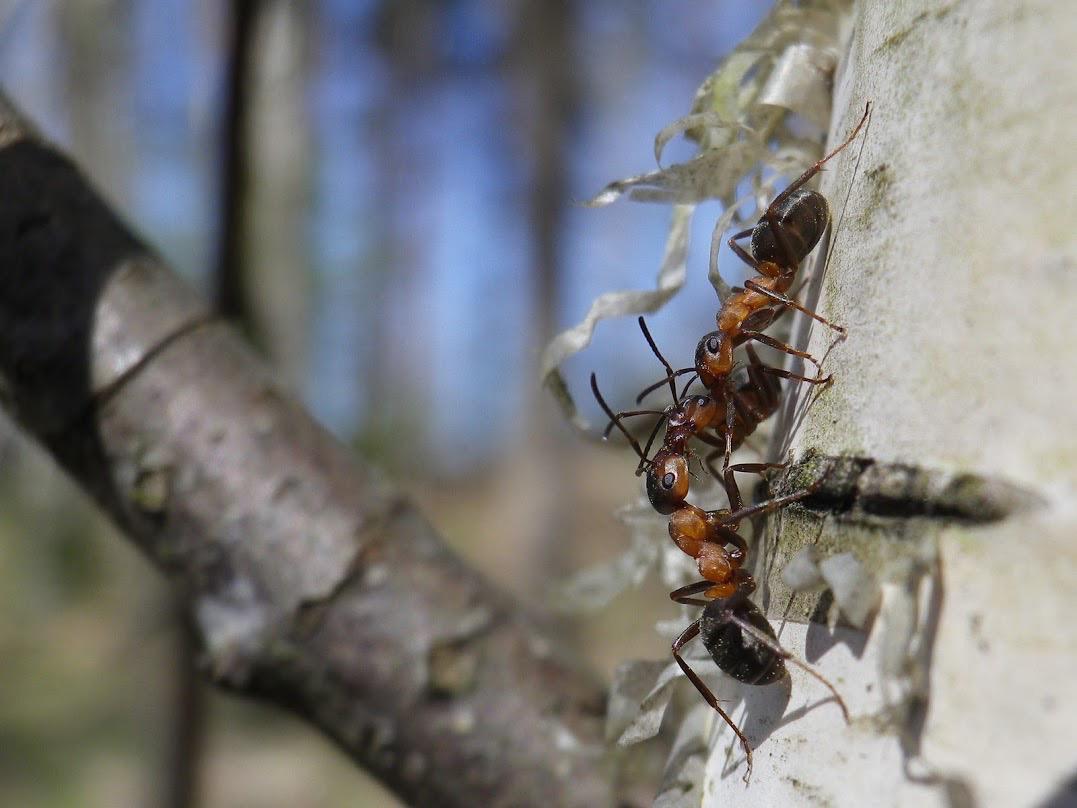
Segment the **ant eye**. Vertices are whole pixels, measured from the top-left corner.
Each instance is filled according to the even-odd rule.
[[[662,484],[664,488],[668,489],[672,489],[676,480],[675,476],[673,472],[667,472],[662,479]]]
[[[711,353],[717,353],[719,349],[719,341],[717,337],[712,337],[707,340],[706,346],[707,350]]]

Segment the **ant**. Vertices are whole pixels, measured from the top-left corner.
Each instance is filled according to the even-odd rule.
[[[672,643],[671,652],[678,665],[707,702],[731,728],[745,751],[747,769],[743,779],[748,783],[753,766],[751,743],[680,653],[698,635],[719,669],[745,684],[766,685],[787,676],[786,661],[801,667],[829,689],[848,723],[848,707],[834,686],[823,676],[782,648],[768,619],[750,599],[757,585],[744,566],[749,547],[737,531],[741,520],[776,510],[815,493],[827,476],[796,492],[744,508],[732,473],[739,471],[761,473],[784,464],[729,464],[732,451],[779,406],[780,388],[774,377],[825,385],[830,380],[814,357],[761,332],[792,307],[844,336],[847,331],[789,297],[800,265],[830,226],[830,209],[823,195],[803,187],[856,138],[870,116],[870,102],[859,122],[843,142],[810,167],[774,199],[754,226],[730,236],[728,246],[758,274],[724,301],[716,316],[716,330],[703,336],[697,346],[693,366],[675,371],[660,353],[641,316],[638,323],[648,343],[666,371],[666,377],[640,392],[636,403],[668,383],[673,401],[666,409],[614,413],[600,393],[595,374],[590,375],[592,391],[609,420],[604,437],[618,427],[640,458],[636,473],[647,472],[647,496],[657,512],[670,516],[669,535],[677,546],[696,561],[702,580],[669,593],[675,603],[703,607],[703,613]],[[704,464],[724,484],[731,508],[709,512],[688,503],[691,450],[688,443],[692,437],[725,451],[721,476],[710,463],[717,453],[709,454]],[[813,363],[818,373],[812,378],[762,364],[748,343],[754,341]],[[644,448],[631,435],[621,420],[646,413],[660,416]],[[749,357],[748,382],[735,389],[733,350],[744,344]],[[662,445],[651,459],[648,454],[663,423],[667,425]],[[676,377],[689,373],[695,374],[678,396]],[[707,395],[687,396],[696,379],[707,389]],[[738,242],[751,236],[748,250]]]
[[[657,346],[642,315],[637,322],[653,353],[667,370],[667,376],[658,386],[669,384],[673,403],[664,410],[641,410],[613,413],[598,390],[596,379],[592,375],[592,391],[610,420],[602,437],[607,438],[615,426],[621,430],[641,459],[636,471],[637,476],[646,469],[648,498],[659,514],[670,515],[687,497],[690,473],[688,463],[692,453],[687,444],[693,436],[716,449],[701,462],[716,479],[722,479],[732,510],[739,510],[743,505],[733,472],[760,473],[769,468],[781,468],[782,464],[749,464],[727,465],[721,474],[711,465],[726,444],[726,434],[734,451],[754,432],[757,426],[776,411],[780,403],[780,386],[775,379],[765,373],[766,368],[749,345],[746,349],[750,360],[746,369],[747,381],[719,399],[711,395],[686,395],[694,380],[690,381],[679,396],[673,379],[674,371]],[[623,419],[641,415],[660,415],[643,450],[623,425]],[[667,427],[662,446],[651,459],[647,456],[663,422]],[[732,408],[734,416],[730,422],[721,415],[726,408]],[[707,429],[715,429],[717,437],[707,434]]]
[[[734,234],[727,242],[733,252],[758,273],[758,277],[749,279],[724,302],[716,316],[717,329],[703,336],[697,346],[693,367],[668,372],[668,379],[692,372],[715,399],[721,399],[729,389],[729,378],[734,369],[733,349],[747,342],[756,341],[777,350],[809,361],[821,372],[819,360],[761,332],[789,309],[795,309],[836,331],[843,340],[847,332],[844,327],[831,322],[787,295],[795,281],[799,265],[815,247],[831,222],[829,207],[824,195],[802,187],[822,170],[824,165],[847,147],[857,136],[870,116],[870,101],[861,120],[842,143],[811,166],[775,198],[754,226]],[[769,366],[761,366],[762,371],[778,377],[814,384],[827,384],[832,376],[807,377]],[[732,429],[735,413],[731,402],[726,406],[725,463],[727,467],[733,447]],[[666,383],[664,379],[642,391],[637,401]],[[737,242],[749,235],[750,241],[748,251]]]
[[[729,509],[706,511],[686,502],[690,486],[689,441],[693,436],[715,447],[724,444],[707,434],[703,430],[720,427],[721,407],[710,395],[679,396],[673,381],[669,380],[673,403],[665,409],[614,413],[599,390],[596,375],[591,373],[591,387],[597,401],[610,420],[605,435],[615,426],[620,429],[640,458],[637,474],[647,469],[646,490],[652,506],[661,514],[670,516],[669,531],[671,538],[683,552],[696,559],[700,574],[714,585],[710,597],[727,597],[735,590],[728,588],[732,573],[745,561],[747,544],[736,531],[741,520],[750,516],[765,513],[808,495],[809,491],[744,508],[733,472],[761,473],[772,468],[783,468],[784,464],[763,463],[727,465],[722,476],[730,505]],[[749,380],[736,394],[742,394],[743,418],[732,439],[738,443],[754,428],[756,421],[766,417],[777,407],[779,388],[762,374],[750,375]],[[621,423],[625,417],[655,413],[660,416],[644,449]],[[670,370],[669,365],[657,347],[642,317],[638,321],[642,331],[656,357]],[[651,459],[647,455],[663,422],[667,424],[662,446]],[[766,404],[762,411],[755,411],[756,420],[748,420],[753,410],[746,402],[753,395]],[[706,465],[716,477],[720,477],[709,463],[716,453],[707,457]]]
[[[682,647],[699,635],[719,668],[742,683],[766,685],[786,677],[785,659],[802,668],[829,688],[848,722],[848,710],[839,693],[826,678],[782,648],[771,625],[749,598],[757,587],[752,576],[743,569],[749,547],[736,528],[743,519],[768,513],[814,494],[826,480],[826,474],[802,490],[745,508],[730,493],[731,509],[707,511],[686,502],[689,486],[686,440],[699,432],[719,415],[716,402],[707,395],[682,400],[674,393],[674,404],[663,411],[647,411],[670,423],[662,446],[651,460],[620,421],[625,416],[645,413],[614,413],[602,396],[593,373],[590,380],[596,399],[611,421],[624,433],[648,470],[648,498],[659,513],[671,515],[668,528],[671,539],[684,553],[695,559],[703,580],[670,593],[671,600],[680,604],[705,606],[703,615],[684,630],[671,647],[675,661],[707,702],[733,730],[745,751],[747,770],[744,778],[747,783],[752,771],[752,748],[746,736],[720,705],[716,697],[680,654]],[[726,471],[739,470],[758,471],[781,464],[745,464],[751,468],[728,466]],[[644,326],[650,344],[655,347]],[[694,597],[701,593],[706,600]]]
[[[752,576],[738,566],[731,577],[732,592],[727,596],[707,601],[693,596],[703,592],[705,597],[712,597],[716,588],[708,579],[670,592],[670,598],[676,603],[703,607],[702,615],[685,629],[672,644],[672,654],[678,665],[710,706],[714,709],[737,736],[745,753],[747,767],[743,780],[749,783],[753,764],[751,746],[747,738],[700,677],[681,656],[681,649],[698,635],[715,663],[724,673],[745,684],[762,686],[782,680],[787,676],[786,661],[798,666],[823,684],[833,695],[847,724],[851,720],[846,704],[832,683],[811,667],[798,659],[779,644],[775,631],[765,616],[749,598],[757,587]],[[792,496],[804,497],[820,486],[825,476],[811,486]]]

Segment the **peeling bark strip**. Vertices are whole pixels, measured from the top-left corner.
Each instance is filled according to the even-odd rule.
[[[601,806],[610,803],[610,789],[600,769],[602,693],[596,684],[560,653],[556,638],[447,551],[432,528],[400,494],[365,468],[273,384],[268,371],[232,331],[209,318],[205,306],[129,233],[67,159],[40,141],[0,95],[0,383],[6,408],[39,439],[164,571],[183,582],[204,643],[206,671],[220,684],[291,708],[324,731],[410,804],[453,806]]]

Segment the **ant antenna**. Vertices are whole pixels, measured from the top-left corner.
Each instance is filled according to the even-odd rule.
[[[592,371],[590,379],[592,392],[600,406],[613,424],[619,428],[642,461],[647,461],[647,457],[636,440],[621,422],[620,417],[615,415],[601,394],[597,383],[596,374]],[[604,439],[608,434],[608,428],[604,435]]]
[[[656,422],[652,431],[644,448],[644,456],[639,463],[635,472],[638,477],[648,465],[654,463],[647,457],[656,438],[660,428],[666,420],[668,416],[668,412],[663,412],[661,418]]]
[[[870,129],[870,116],[871,104],[869,100],[866,105],[864,117],[852,134],[846,144],[854,138],[866,119],[867,125],[858,155],[847,189],[841,212],[833,231],[834,235],[828,247],[822,270],[824,275],[829,265],[846,212],[848,204],[862,158],[863,151],[867,141],[867,136]]]
[[[656,415],[661,416],[655,427],[657,429],[665,420],[669,412],[662,410],[638,410],[636,411],[624,411],[617,413],[618,420],[643,415]],[[603,439],[607,439],[616,424],[611,420],[607,425],[603,433]]]
[[[695,367],[689,367],[673,371],[665,377],[645,388],[636,398],[636,403],[640,403],[645,398],[653,392],[667,384],[674,378],[690,373],[695,373]]]
[[[674,380],[674,372],[672,367],[661,353],[654,340],[646,324],[644,317],[642,315],[638,317],[638,324],[646,340],[652,351],[666,370],[674,405],[678,406],[680,405]]]
[[[693,374],[692,378],[686,383],[682,389],[681,394],[681,399],[683,400],[692,385],[699,380],[698,374]]]

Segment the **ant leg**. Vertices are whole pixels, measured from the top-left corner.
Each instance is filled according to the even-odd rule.
[[[706,469],[717,479],[723,480],[723,487],[725,488],[730,505],[730,512],[734,513],[743,509],[743,501],[733,473],[752,473],[761,475],[768,469],[779,469],[787,467],[787,463],[747,463],[733,464],[726,467],[719,473],[712,463],[719,455],[719,451],[714,451],[705,458]],[[736,530],[736,525],[730,525],[732,530]]]
[[[700,622],[697,620],[688,626],[673,643],[671,648],[672,654],[678,665],[707,703],[717,712],[738,738],[745,752],[747,768],[744,778],[745,784],[749,781],[752,770],[752,750],[747,738],[731,718],[720,706],[718,700],[703,681],[680,655],[680,650],[700,633]]]
[[[832,378],[832,374],[822,377],[808,377],[777,368],[765,367],[762,372],[778,377],[812,384],[827,384],[831,382]]]
[[[739,617],[734,612],[730,611],[723,614],[723,620],[732,623],[778,655],[802,669],[819,681],[829,689],[842,712],[846,723],[850,723],[850,716],[846,705],[843,699],[832,683],[818,672],[782,647],[779,643],[747,621]]]
[[[777,410],[780,403],[781,389],[781,383],[774,375],[766,373],[767,367],[760,362],[750,343],[745,348],[751,361],[747,369],[749,380],[755,393],[755,408],[764,415],[757,419],[757,424],[762,422],[769,414]]]
[[[830,469],[822,475],[810,485],[805,488],[791,494],[769,500],[720,516],[719,523],[723,525],[739,524],[743,519],[773,512],[787,505],[810,496],[820,489],[829,475]]]
[[[728,468],[733,450],[733,434],[735,422],[735,408],[732,402],[731,396],[727,394],[726,416],[725,423],[725,446],[723,464],[723,468]]]
[[[814,365],[821,371],[821,363],[808,352],[796,349],[768,335],[755,331],[742,331],[741,335],[751,340],[758,342],[781,352],[804,359]]]
[[[737,240],[748,236],[753,232],[754,228],[750,228],[733,235],[726,243],[734,253],[744,262],[753,268],[761,275],[765,277],[777,277],[780,273],[780,269],[772,262],[764,262],[757,259],[747,250],[737,243]]]
[[[762,475],[767,469],[779,469],[784,468],[788,465],[784,463],[743,463],[732,465],[726,468],[724,475],[726,483],[727,491],[731,488],[737,492],[736,502],[730,499],[731,514],[742,510],[743,504],[739,492],[739,488],[736,484],[733,476],[734,472],[745,473],[752,473]],[[734,531],[738,530],[739,522],[728,523],[729,528]]]
[[[748,545],[746,540],[738,533],[734,530],[723,526],[718,526],[717,529],[721,540],[726,544],[732,545],[736,551],[729,553],[731,560],[737,568],[734,572],[734,580],[738,582],[738,592],[741,585],[740,580],[744,571],[740,569],[748,555]],[[754,590],[754,581],[752,585]]]
[[[740,468],[736,465],[727,466],[720,472],[714,467],[713,462],[722,453],[718,449],[708,455],[705,459],[706,468],[716,480],[721,480],[729,501],[731,513],[743,509],[743,499],[733,476],[732,471]]]
[[[699,599],[692,596],[709,589],[714,583],[704,580],[699,582],[681,587],[669,593],[669,598],[677,604],[706,606],[710,601]]]
[[[597,382],[596,375],[593,371],[590,378],[592,391],[596,399],[600,406],[613,423],[619,428],[642,461],[646,461],[647,457],[643,452],[639,444],[621,422],[619,417],[615,415],[601,394]]]
[[[745,287],[788,307],[793,308],[818,321],[837,332],[844,338],[847,334],[847,330],[844,326],[836,325],[815,312],[803,306],[794,300],[782,294],[768,289],[750,279],[745,282]]]
[[[749,357],[749,364],[747,368],[749,379],[763,398],[763,408],[775,408],[780,401],[781,387],[779,382],[771,375],[766,374],[767,368],[758,357],[751,344],[745,345],[745,350]]]
[[[671,379],[688,373],[695,373],[695,367],[683,368],[673,372],[668,376],[647,387],[637,396],[636,401],[637,404],[641,403],[643,399],[651,393],[663,387],[670,382]]]
[[[768,208],[768,212],[772,208],[776,208],[815,176],[825,164],[848,146],[854,140],[869,116],[871,104],[868,102],[863,116],[857,125],[846,139],[842,143],[811,166],[776,197]],[[772,227],[776,222],[771,222]]]

